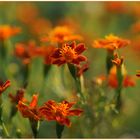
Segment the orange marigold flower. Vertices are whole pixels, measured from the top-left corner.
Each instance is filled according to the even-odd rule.
[[[0,96],[11,84],[10,80],[7,80],[4,84],[1,80],[0,85]]]
[[[94,48],[104,48],[110,50],[112,50],[113,52],[113,50],[121,48],[126,46],[130,44],[130,41],[125,39],[120,38],[111,34],[107,36],[106,35],[105,39],[103,39],[95,40],[92,45]]]
[[[38,99],[38,95],[33,95],[32,100],[29,105],[26,105],[23,101],[19,101],[17,106],[19,111],[20,111],[23,117],[28,118],[31,120],[36,120],[36,121],[40,120],[40,118],[37,105]]]
[[[21,89],[17,90],[17,92],[15,96],[14,95],[10,93],[9,95],[9,99],[10,98],[12,103],[18,104],[19,101],[21,101],[25,102],[26,100],[24,97],[25,92],[24,89]]]
[[[76,103],[72,102],[63,101],[60,103],[56,103],[55,101],[51,100],[50,100],[43,105],[45,106],[42,106],[39,110],[42,116],[44,116],[45,119],[49,121],[54,120],[55,120],[62,125],[65,125],[69,127],[71,126],[71,123],[68,117],[69,116],[80,116],[83,111],[81,109],[77,109],[71,110],[69,109]]]
[[[54,28],[50,33],[48,37],[45,37],[41,39],[43,42],[49,41],[53,42],[62,43],[69,41],[76,40],[82,40],[83,39],[80,35],[74,34],[75,33],[71,30],[73,29],[71,29],[66,26],[58,26]]]
[[[16,56],[22,59],[23,63],[26,64],[30,63],[31,59],[34,57],[38,56],[39,55],[37,50],[39,47],[37,49],[35,42],[34,41],[30,41],[26,44],[22,43],[18,43],[16,44],[15,53]]]
[[[9,38],[21,32],[21,29],[18,27],[14,27],[7,25],[0,25],[0,40],[4,40]]]
[[[74,42],[70,44],[66,44],[62,45],[62,47],[61,48],[57,48],[54,52],[51,57],[54,59],[52,63],[55,64],[57,64],[59,66],[65,63],[70,63],[78,65],[81,63],[79,62],[85,61],[88,59],[85,56],[81,55],[82,52],[86,50],[86,48],[84,44],[82,43],[81,43],[77,45],[76,46],[76,42]]]

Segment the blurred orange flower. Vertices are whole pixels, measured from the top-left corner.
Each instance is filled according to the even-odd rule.
[[[0,25],[0,40],[5,40],[11,37],[16,35],[17,34],[21,32],[21,29],[18,27],[14,27],[7,25]]]
[[[36,56],[40,56],[44,58],[44,63],[48,65],[51,64],[52,64],[52,60],[53,60],[51,57],[51,56],[54,52],[56,49],[56,47],[52,46],[41,46],[37,48],[36,48],[35,52]]]
[[[116,49],[122,48],[130,44],[130,41],[125,39],[120,38],[111,34],[107,36],[106,35],[105,39],[103,39],[95,40],[92,45],[94,48],[104,48],[108,50],[112,50],[112,51]]]
[[[125,12],[126,12],[126,5],[127,7],[126,3],[125,3],[121,1],[111,1],[113,2],[110,1],[108,2],[103,3],[105,4],[105,8],[108,12],[113,13],[111,12],[116,13],[121,13],[121,14]]]
[[[21,101],[25,102],[26,100],[24,97],[24,93],[25,93],[24,89],[19,89],[16,94],[15,96],[11,93],[9,94],[9,98],[10,98],[12,103],[18,104],[19,101]]]
[[[35,45],[37,44],[33,41],[29,41],[27,44],[23,43],[17,43],[16,46],[15,51],[15,55],[20,58],[21,58],[24,64],[29,64],[32,58],[38,56],[42,55],[40,53],[39,55],[39,50],[40,48]]]
[[[79,62],[85,61],[88,59],[85,56],[81,55],[82,52],[86,50],[86,48],[84,44],[82,43],[81,43],[77,45],[76,46],[76,42],[72,42],[71,44],[66,44],[62,45],[62,47],[61,48],[57,48],[54,52],[51,57],[54,59],[52,63],[55,64],[57,64],[59,66],[65,63],[70,63],[78,65],[81,63]]]
[[[75,34],[74,35],[74,31],[66,26],[58,26],[56,27],[51,31],[47,37],[43,37],[41,40],[41,41],[46,42],[51,41],[49,42],[63,43],[68,42],[66,41],[81,40],[83,39],[82,36]]]
[[[38,18],[34,20],[36,21],[32,22],[34,23],[30,25],[29,28],[31,30],[31,34],[32,33],[39,36],[47,34],[49,31],[50,33],[51,27],[51,22],[48,20],[44,18]]]
[[[11,84],[10,80],[7,80],[4,84],[1,80],[0,83],[0,96]]]
[[[108,77],[108,85],[112,87],[113,88],[117,88],[118,86],[117,76],[116,73],[117,73],[116,66],[114,66],[110,71],[110,73]],[[135,84],[135,80],[134,77],[130,76],[126,74],[126,71],[123,67],[122,75],[123,73],[123,79],[122,86],[125,87],[131,87],[135,86],[136,82]]]
[[[140,13],[139,6],[140,8],[140,3],[138,2],[133,2],[135,3],[131,3],[130,6],[131,6],[130,10],[130,14],[132,14],[132,16],[138,19],[139,19]]]
[[[16,14],[18,20],[19,20],[25,24],[33,24],[33,20],[34,22],[35,20],[39,15],[39,12],[37,6],[36,8],[35,4],[28,2],[24,2],[24,4],[21,4],[17,5],[17,10],[16,8],[17,11],[16,12],[17,16]]]
[[[18,108],[18,109],[24,118],[29,118],[31,120],[36,120],[36,121],[40,120],[40,118],[37,105],[38,99],[38,95],[33,95],[32,100],[29,105],[27,105],[22,101],[21,100],[19,101],[17,106]]]
[[[131,29],[132,33],[139,33],[140,31],[140,21],[139,21],[135,23],[131,26]]]
[[[83,111],[81,109],[77,109],[71,110],[69,109],[76,103],[72,102],[63,101],[60,103],[56,103],[55,101],[51,100],[50,100],[44,104],[39,110],[42,116],[44,116],[45,119],[49,121],[54,120],[55,120],[62,125],[65,125],[69,127],[71,126],[71,123],[68,117],[69,116],[80,116]]]
[[[103,83],[107,78],[105,75],[101,75],[97,77],[92,80],[93,84],[95,84],[101,86]]]

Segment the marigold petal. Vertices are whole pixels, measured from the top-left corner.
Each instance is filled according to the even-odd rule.
[[[73,110],[70,110],[68,114],[70,115],[68,116],[76,116],[74,115],[79,116],[81,115],[82,112],[83,114],[83,110],[77,109]]]
[[[78,53],[76,54],[80,54],[86,50],[85,44],[81,43],[79,44],[78,44],[76,48],[75,47],[75,51]]]
[[[68,44],[65,45],[68,46],[69,46],[73,49],[77,48],[76,47],[76,42],[74,40],[72,43]]]
[[[62,125],[66,125],[68,127],[72,126],[71,125],[71,123],[69,119],[68,118],[64,118],[59,116],[56,116],[56,120]]]
[[[0,94],[6,90],[11,84],[10,80],[7,80],[4,84],[0,85]]]
[[[69,102],[65,100],[61,103],[67,104],[67,108],[69,109],[70,108],[75,104],[77,103],[75,102]]]
[[[61,59],[56,59],[58,60],[53,60],[52,62],[53,64],[57,64],[59,66],[67,62],[65,61],[67,60]]]
[[[86,61],[88,59],[86,57],[82,55],[78,55],[77,59],[76,57],[77,61],[81,62],[82,61]]]
[[[38,99],[38,95],[33,95],[32,100],[29,106],[32,108],[36,107],[37,105]]]
[[[60,50],[58,49],[56,49],[51,56],[51,57],[56,58],[57,58],[61,57],[60,52]]]

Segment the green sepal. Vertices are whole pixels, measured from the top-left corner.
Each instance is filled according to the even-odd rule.
[[[56,130],[57,138],[61,138],[62,137],[62,133],[64,129],[64,125],[60,125],[60,124],[56,122]]]

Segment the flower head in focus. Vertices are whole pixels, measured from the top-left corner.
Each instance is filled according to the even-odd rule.
[[[81,63],[79,62],[85,61],[88,59],[85,56],[81,55],[82,52],[86,50],[86,48],[84,44],[82,43],[81,43],[77,45],[75,44],[77,43],[73,42],[70,44],[63,44],[61,48],[57,48],[52,55],[52,59],[54,59],[52,63],[57,65],[59,66],[65,63],[70,63],[78,65]]]
[[[71,116],[80,116],[83,111],[80,109],[75,109],[71,110],[71,107],[76,103],[72,102],[63,101],[60,103],[56,103],[55,101],[51,100],[50,100],[44,104],[39,110],[42,116],[44,116],[45,119],[49,121],[54,120],[61,124],[61,125],[65,125],[69,127],[71,126],[71,123],[68,117]]]

